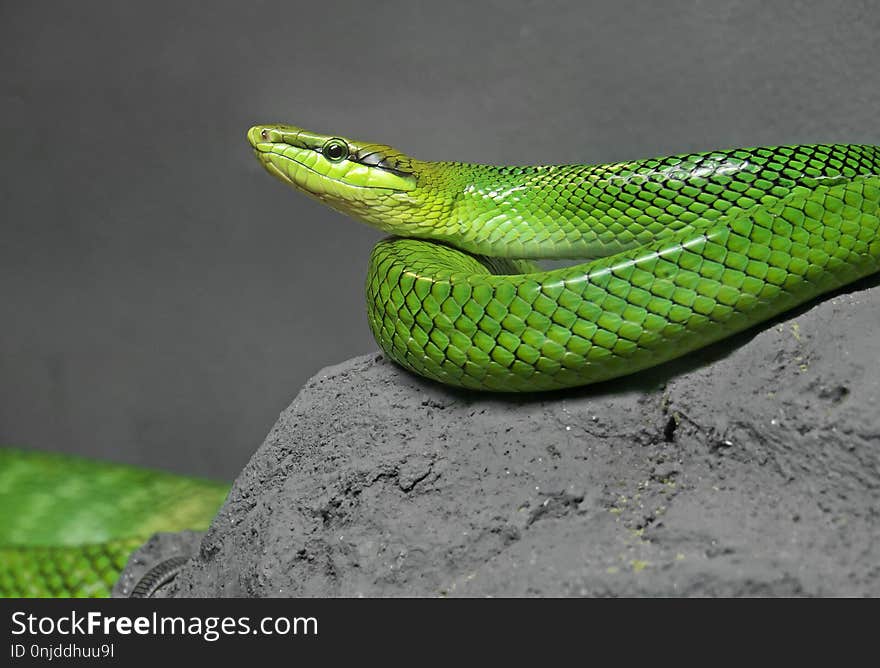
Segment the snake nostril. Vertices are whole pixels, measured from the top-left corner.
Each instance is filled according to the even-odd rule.
[[[260,131],[260,135],[264,141],[269,139],[269,134],[268,130],[264,128]]]

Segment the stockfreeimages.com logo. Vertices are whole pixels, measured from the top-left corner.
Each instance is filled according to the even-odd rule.
[[[318,635],[318,622],[316,617],[263,617],[253,624],[250,617],[232,617],[164,616],[154,612],[148,616],[108,616],[98,611],[91,611],[84,614],[73,611],[68,615],[58,617],[38,616],[21,611],[12,614],[12,636],[27,634],[34,636],[58,635],[69,636],[117,635],[198,636],[211,643],[223,636],[242,635]]]

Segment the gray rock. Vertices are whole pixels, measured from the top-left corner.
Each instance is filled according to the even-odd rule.
[[[375,353],[317,373],[283,414],[239,478],[197,554],[171,586],[176,596],[261,596],[880,595],[880,289],[875,279],[758,329],[647,373],[577,391],[529,396],[493,396],[456,391],[414,377]]]

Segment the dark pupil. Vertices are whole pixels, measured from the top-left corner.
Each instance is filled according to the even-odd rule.
[[[339,144],[332,144],[327,147],[327,155],[332,159],[339,159],[343,156],[344,148]]]

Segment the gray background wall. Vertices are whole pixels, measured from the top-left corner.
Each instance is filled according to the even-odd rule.
[[[261,171],[243,138],[252,123],[277,121],[391,144],[420,157],[503,163],[608,161],[737,145],[827,141],[880,143],[880,2],[531,2],[299,2],[235,3],[3,2],[0,9],[0,441],[232,479],[307,377],[323,366],[375,348],[364,318],[362,288],[368,250],[380,236],[288,190]]]

